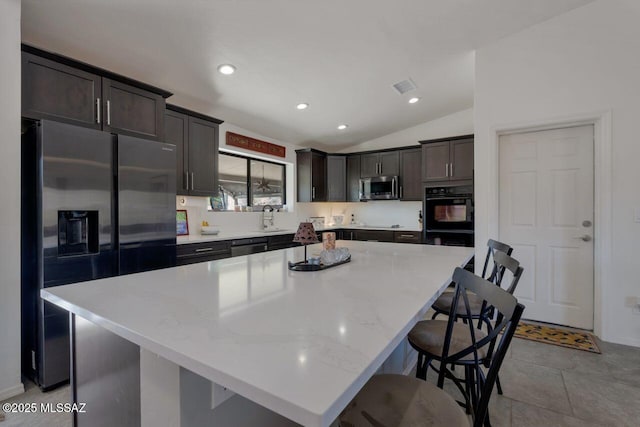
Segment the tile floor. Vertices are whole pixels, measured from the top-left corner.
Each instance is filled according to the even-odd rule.
[[[514,338],[500,373],[505,396],[493,395],[490,405],[492,425],[496,427],[601,426],[640,426],[640,349],[598,341],[603,354],[597,354]],[[16,414],[8,413],[5,421],[0,422],[0,427],[29,426],[41,426],[62,427],[71,426],[71,417],[67,414]],[[42,394],[37,387],[30,385],[26,393],[7,401],[14,402],[69,402],[69,386]],[[444,388],[453,394],[457,392],[451,385]],[[434,382],[436,376],[430,371],[429,380]]]
[[[605,426],[640,426],[640,348],[636,348],[598,341],[602,354],[597,354],[514,338],[500,372],[504,395],[500,396],[494,391],[490,404],[491,421],[494,427]],[[454,387],[445,385],[445,389],[455,396],[460,396]],[[430,370],[428,381],[436,382],[437,376]]]

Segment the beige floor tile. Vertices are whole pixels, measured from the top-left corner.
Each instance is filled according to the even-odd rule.
[[[553,426],[574,427],[597,427],[602,425],[599,423],[592,423],[584,420],[531,405],[517,401],[513,401],[511,408],[512,425],[519,427],[549,427]]]
[[[516,359],[505,360],[500,371],[500,375],[504,396],[516,400],[527,403],[568,415],[572,415],[571,408],[564,385],[561,370],[542,366]]]
[[[589,375],[580,374],[573,372],[563,372],[564,381],[575,416],[587,420],[594,420],[604,425],[637,427],[640,423],[640,388],[617,382],[609,376]]]
[[[604,355],[554,345],[516,338],[512,341],[511,350],[512,358],[539,365],[566,371],[575,371],[591,373],[598,373],[609,374],[609,369]]]

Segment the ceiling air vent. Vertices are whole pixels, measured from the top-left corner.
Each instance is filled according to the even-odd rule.
[[[417,88],[414,82],[409,78],[409,79],[404,80],[397,83],[393,84],[393,88],[401,95]]]

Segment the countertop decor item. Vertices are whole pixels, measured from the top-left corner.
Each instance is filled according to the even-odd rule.
[[[218,227],[213,226],[203,225],[201,228],[201,234],[204,235],[215,235],[219,234],[220,231]]]
[[[296,263],[289,263],[289,268],[292,269],[292,266],[301,265],[309,265],[307,261],[307,245],[319,242],[318,238],[312,223],[310,222],[300,222],[298,229],[293,238],[293,242],[297,242],[301,243],[304,247],[304,261]]]
[[[323,234],[322,232],[323,249],[326,250],[330,250],[335,249],[336,237],[336,233],[334,232],[324,232]]]
[[[322,270],[347,263],[351,261],[351,255],[348,248],[335,248],[337,249],[326,250],[322,250],[319,257],[310,257],[309,262],[305,263],[301,262],[297,263],[293,263],[289,262],[289,269],[296,271],[317,271]]]
[[[309,222],[313,224],[314,229],[317,228],[324,228],[325,226],[325,217],[323,216],[319,216],[317,217],[311,217],[309,218]]]
[[[189,235],[187,212],[186,210],[176,210],[176,236],[182,236]]]
[[[303,263],[301,262],[297,263],[293,263],[289,262],[289,269],[295,271],[317,271],[326,269],[347,263],[351,261],[350,255],[348,258],[342,261],[329,264],[323,264],[321,261],[319,264],[311,263]]]

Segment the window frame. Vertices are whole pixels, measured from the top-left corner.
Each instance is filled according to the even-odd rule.
[[[252,182],[251,169],[251,161],[258,161],[282,167],[282,204],[278,205],[271,205],[275,209],[281,209],[287,204],[287,193],[286,164],[255,157],[249,157],[251,156],[231,152],[219,151],[218,155],[224,155],[244,159],[246,163],[247,193],[247,207],[254,208],[253,199],[253,195],[254,195]],[[229,210],[219,211],[220,212],[235,212]],[[220,159],[218,159],[218,166],[220,163]],[[220,173],[218,169],[217,173]]]

